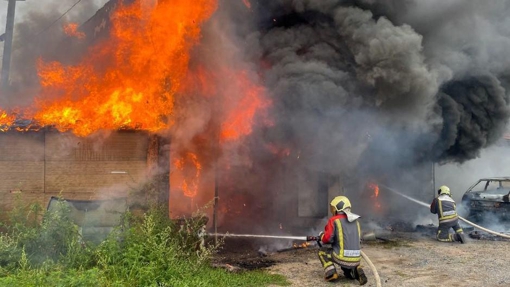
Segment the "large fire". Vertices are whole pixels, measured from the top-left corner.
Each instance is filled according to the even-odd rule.
[[[182,88],[182,83],[187,73],[191,49],[200,40],[200,25],[210,17],[217,7],[216,0],[199,0],[190,2],[186,0],[163,1],[152,8],[151,14],[144,12],[139,0],[133,4],[120,6],[112,15],[112,29],[110,38],[92,47],[87,55],[76,65],[67,66],[57,62],[39,62],[39,73],[42,88],[41,94],[36,103],[37,108],[33,117],[42,125],[51,125],[62,131],[72,130],[76,135],[85,136],[101,129],[133,128],[154,131],[168,128],[172,121],[167,118],[173,113],[174,97]]]
[[[223,144],[237,140],[251,133],[256,114],[264,110],[271,104],[265,95],[265,89],[257,83],[257,76],[242,68],[233,68],[220,63],[212,68],[195,63],[194,68],[190,65],[192,49],[200,43],[202,25],[210,18],[217,8],[217,0],[200,0],[194,1],[182,0],[162,1],[151,7],[141,5],[143,0],[134,0],[132,4],[126,4],[120,0],[118,8],[112,12],[110,37],[94,44],[82,58],[72,65],[41,59],[37,63],[41,89],[32,108],[23,111],[23,115],[30,118],[39,126],[51,126],[62,132],[69,131],[79,136],[87,136],[100,130],[136,129],[154,132],[170,129],[181,118],[201,116],[189,113],[185,106],[195,96],[202,96],[214,106],[213,111],[218,119],[216,135],[208,140]],[[181,157],[173,161],[180,183],[176,184],[187,197],[195,197],[199,189],[204,164],[200,151],[194,153],[183,148],[177,152]],[[0,128],[3,132],[13,126],[15,117],[0,109]],[[85,37],[76,24],[70,23],[63,27],[64,33],[71,37],[81,38]],[[249,1],[243,0],[247,6],[251,5]]]
[[[213,112],[223,114],[219,117],[220,121],[218,134],[211,140],[217,142],[217,144],[224,144],[236,141],[245,136],[251,134],[257,113],[264,117],[267,122],[267,116],[264,112],[271,103],[267,98],[265,94],[266,92],[264,87],[252,81],[250,76],[247,71],[230,69],[223,67],[218,67],[213,71],[209,70],[201,65],[188,73],[186,83],[183,88],[186,93],[193,94],[197,93],[209,100],[209,102],[214,104]],[[195,168],[189,165],[188,170],[192,168],[197,171],[196,176],[181,174],[179,178],[183,178],[179,185],[187,197],[195,197],[200,186],[200,169],[198,164],[202,161],[199,154],[194,153]],[[181,173],[185,173],[181,166],[183,157],[173,164]],[[224,159],[224,166],[227,170],[229,165],[228,160]]]

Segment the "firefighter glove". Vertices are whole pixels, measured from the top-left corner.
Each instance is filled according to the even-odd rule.
[[[321,244],[322,240],[322,235],[323,237],[324,233],[322,230],[319,234],[319,236],[317,238],[317,245],[320,247],[322,247],[322,242]]]

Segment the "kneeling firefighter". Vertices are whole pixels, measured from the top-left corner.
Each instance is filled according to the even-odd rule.
[[[325,272],[325,279],[329,281],[337,279],[338,275],[334,263],[340,266],[345,276],[350,279],[357,280],[362,285],[367,284],[367,278],[360,265],[361,256],[360,237],[360,225],[357,220],[360,216],[350,212],[351,208],[351,204],[348,198],[344,196],[336,196],[330,203],[330,210],[333,216],[329,219],[324,231],[319,236],[320,241],[326,244],[331,243],[331,248],[319,251],[318,255]]]
[[[434,198],[431,204],[430,209],[431,213],[438,215],[439,225],[437,231],[437,240],[443,242],[452,242],[457,241],[462,243],[466,242],[463,231],[458,222],[458,217],[456,209],[456,205],[455,201],[451,197],[450,189],[444,185],[439,188],[438,193],[438,197]],[[449,231],[451,227],[455,232],[455,234],[450,234]]]

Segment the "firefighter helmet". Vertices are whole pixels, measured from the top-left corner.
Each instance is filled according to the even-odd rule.
[[[332,213],[333,214],[343,211],[348,208],[351,208],[351,204],[348,198],[344,196],[336,196],[330,203],[330,209]]]
[[[439,196],[440,195],[444,195],[443,194],[451,196],[451,195],[449,187],[448,187],[444,185],[440,187],[438,191]]]

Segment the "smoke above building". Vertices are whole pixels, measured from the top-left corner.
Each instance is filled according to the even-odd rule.
[[[505,53],[509,48],[508,19],[508,4],[504,1],[485,2],[441,1],[285,1],[261,1],[224,1],[217,16],[224,25],[219,31],[227,36],[246,61],[259,65],[261,77],[272,102],[269,113],[276,123],[271,128],[262,130],[250,139],[258,146],[268,142],[276,146],[289,148],[291,156],[300,159],[290,164],[296,173],[311,180],[308,171],[331,175],[340,174],[340,181],[349,195],[359,194],[370,180],[381,182],[427,200],[432,193],[433,187],[430,163],[463,163],[479,156],[481,150],[494,144],[503,136],[509,116],[508,75],[509,67]],[[275,172],[262,161],[263,170]],[[318,188],[309,183],[309,189]]]
[[[504,28],[504,9],[509,9],[503,0],[488,4],[474,1],[467,5],[459,1],[433,1],[436,5],[419,3],[419,1],[399,1],[406,5],[398,5],[392,1],[259,1],[253,13],[258,16],[254,33],[246,37],[247,47],[254,55],[270,63],[270,67],[265,71],[266,83],[275,99],[275,110],[284,128],[299,141],[318,148],[325,142],[332,146],[328,155],[334,154],[340,146],[357,145],[361,134],[373,135],[372,142],[381,146],[388,145],[387,150],[396,149],[395,156],[402,155],[413,164],[420,161],[461,162],[478,157],[480,149],[491,145],[501,137],[509,116],[506,78],[509,68],[497,59],[506,59],[504,52],[509,40]]]
[[[282,190],[279,177],[295,178],[296,183],[318,188],[305,179],[311,174],[318,175],[331,186],[338,180],[345,186],[352,182],[368,180],[398,181],[408,186],[430,162],[461,163],[479,156],[482,149],[490,146],[502,137],[510,115],[508,94],[510,65],[506,52],[510,49],[509,21],[507,15],[510,8],[506,1],[448,1],[294,0],[230,0],[204,1],[214,13],[207,11],[199,20],[184,24],[184,48],[177,45],[173,55],[161,50],[157,56],[129,48],[129,42],[120,42],[126,55],[135,55],[138,65],[133,65],[118,57],[116,66],[102,70],[121,71],[107,75],[125,75],[121,82],[112,76],[108,89],[127,83],[136,86],[133,91],[124,89],[122,93],[145,92],[148,85],[130,77],[129,68],[136,69],[138,77],[158,79],[150,93],[158,92],[165,81],[170,82],[168,101],[156,107],[169,107],[164,122],[155,116],[157,131],[171,138],[176,153],[205,176],[212,178],[215,161],[222,160],[225,173],[231,174],[224,184],[236,190],[252,190],[252,194]],[[41,58],[48,63],[61,56],[71,63],[75,49],[60,50],[59,41],[48,36],[43,44],[36,47],[25,45],[13,55],[13,81],[14,91],[4,107],[27,103],[35,95],[44,97],[36,62]],[[31,28],[41,26],[45,17],[30,16],[16,26],[18,43],[29,42]],[[88,100],[89,86],[102,85],[107,77],[101,74],[80,87],[78,98],[88,104],[102,102]],[[167,42],[154,42],[142,26],[132,40],[139,47],[155,45],[166,48]],[[233,172],[232,166],[245,166],[247,173]],[[158,71],[159,75],[146,75],[140,67]],[[109,51],[95,55],[109,63]],[[160,1],[171,14],[172,1]],[[178,56],[181,70],[171,69]],[[142,23],[161,23],[162,19],[157,17]],[[175,7],[184,7],[186,1],[175,1]],[[77,91],[73,88],[65,91],[74,97]],[[169,33],[158,31],[162,35],[170,39]],[[94,86],[94,94],[104,91]],[[84,71],[102,71],[95,67]],[[145,19],[142,13],[135,16]]]

